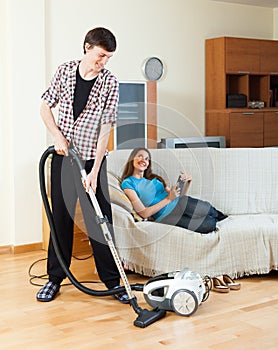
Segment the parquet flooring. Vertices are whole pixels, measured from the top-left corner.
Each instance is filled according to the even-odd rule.
[[[62,286],[60,295],[51,303],[41,303],[36,301],[35,295],[39,288],[29,283],[28,270],[31,264],[38,259],[46,257],[46,251],[39,251],[14,255],[8,254],[0,254],[0,271],[1,275],[0,294],[0,308],[1,312],[0,325],[0,349],[11,350],[22,348],[30,350],[36,349],[45,350],[54,349],[69,350],[106,349],[110,347],[116,350],[121,349],[130,350],[159,349],[217,349],[259,349],[270,350],[278,348],[277,322],[278,318],[278,276],[277,272],[262,276],[255,276],[243,278],[239,280],[242,286],[240,291],[231,291],[227,294],[223,294],[212,292],[206,302],[202,303],[195,314],[190,317],[181,317],[169,311],[165,318],[143,329],[133,326],[136,315],[130,305],[122,305],[111,297],[96,298],[85,294],[79,291],[72,285]],[[72,270],[78,280],[98,280],[92,258],[82,261],[73,259]],[[35,265],[32,270],[33,274],[40,275],[45,273],[46,262],[42,261]],[[148,278],[139,275],[129,274],[130,283],[144,283]],[[139,305],[143,308],[150,308],[145,302],[141,292],[135,292]],[[95,289],[102,289],[102,284],[85,284]],[[44,283],[40,279],[32,282]]]

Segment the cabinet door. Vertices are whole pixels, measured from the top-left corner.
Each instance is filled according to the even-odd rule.
[[[278,112],[265,112],[264,115],[264,146],[267,147],[274,146],[278,146]]]
[[[261,72],[271,73],[274,74],[278,74],[278,58],[277,60],[278,54],[278,41],[262,41],[261,44],[261,69],[260,67]]]
[[[244,73],[255,72],[255,73],[260,71],[260,46],[258,40],[250,39],[226,38],[226,73]]]
[[[263,131],[264,119],[263,112],[245,112],[243,113],[230,113],[230,147],[263,147]]]

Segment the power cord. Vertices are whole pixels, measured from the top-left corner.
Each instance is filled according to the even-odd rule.
[[[34,283],[33,280],[36,279],[43,279],[47,280],[47,274],[37,275],[32,274],[31,272],[34,266],[43,261],[45,261],[48,259],[46,258],[41,258],[43,259],[39,259],[33,262],[29,268],[28,273],[28,274],[30,278],[29,280],[30,284],[37,286],[43,286],[40,284]]]
[[[48,281],[48,274],[43,274],[39,275],[35,274],[32,273],[32,269],[38,264],[44,261],[46,261],[49,259],[47,258],[43,258],[35,261],[31,264],[28,270],[29,279],[29,283],[32,285],[41,287],[44,286],[45,283],[41,284],[41,283],[32,282],[37,279],[40,280],[44,280]],[[80,281],[80,283],[85,284],[85,283],[88,284],[92,283],[93,284],[102,283],[100,280],[98,281]],[[75,256],[73,256],[73,258],[80,261],[89,259],[90,258],[94,255],[92,253],[91,255],[84,258],[79,258]],[[71,283],[64,283],[60,285],[63,286],[67,286],[74,285]]]

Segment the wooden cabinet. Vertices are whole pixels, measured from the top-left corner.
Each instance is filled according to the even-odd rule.
[[[274,112],[265,112],[264,115],[264,146],[266,147],[277,146],[278,144],[278,111]]]
[[[225,136],[227,147],[255,147],[278,146],[277,126],[278,108],[278,41],[255,39],[250,39],[225,37],[206,40],[206,136]],[[246,103],[238,108],[227,103],[227,95],[237,95],[244,94],[246,98]],[[263,101],[264,107],[260,109],[254,109],[248,108],[248,101]]]
[[[248,111],[237,109],[237,112],[233,109],[227,109],[224,111],[218,110],[208,111],[206,113],[206,135],[211,136],[218,135],[226,137],[226,147],[273,147],[278,146],[278,111],[270,111],[269,109]]]
[[[230,115],[230,147],[263,147],[264,143],[263,138],[263,113],[245,112],[239,113],[235,113],[231,112]]]
[[[81,210],[79,203],[77,203],[76,212],[74,222],[75,220],[74,229],[74,234],[73,249],[72,254],[74,257],[89,256],[92,252],[91,246],[88,237]],[[49,225],[47,219],[44,209],[43,210],[42,222],[43,224],[43,249],[47,250],[48,246],[50,231]]]
[[[264,40],[266,41],[261,41],[261,61],[260,68],[262,72],[264,72],[272,74],[278,74],[278,41],[274,41]]]
[[[228,38],[223,38],[223,45],[225,45],[226,68],[226,72],[246,73],[253,72],[260,72],[260,48],[259,41],[257,40],[242,39],[238,40],[237,38],[226,37]]]

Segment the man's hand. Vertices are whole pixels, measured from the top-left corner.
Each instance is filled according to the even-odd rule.
[[[87,179],[85,180],[83,180],[83,185],[87,193],[88,191],[89,193],[90,188],[92,188],[94,192],[95,193],[96,193],[97,183],[97,175],[94,174],[96,173],[92,171],[87,175]]]
[[[68,156],[68,151],[69,143],[65,137],[61,134],[59,135],[57,135],[54,140],[54,146],[56,153],[61,155]]]

